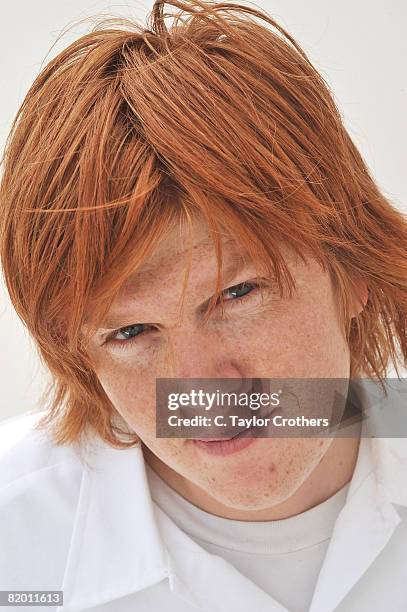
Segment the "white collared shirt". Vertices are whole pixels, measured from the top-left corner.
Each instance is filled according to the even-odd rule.
[[[0,590],[64,590],[64,606],[45,608],[59,612],[90,610],[101,612],[191,612],[198,610],[209,612],[246,612],[249,607],[257,612],[290,612],[221,557],[209,553],[184,532],[152,501],[141,448],[114,449],[96,437],[83,455],[73,446],[53,447],[45,433],[31,429],[39,413],[10,420],[0,427]],[[369,439],[370,453],[358,462],[349,487],[346,503],[336,521],[327,552],[317,581],[309,612],[405,612],[407,608],[407,444],[405,438]]]

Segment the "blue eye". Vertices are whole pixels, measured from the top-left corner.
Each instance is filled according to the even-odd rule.
[[[231,287],[225,290],[225,294],[233,295],[234,299],[238,299],[243,297],[248,294],[251,293],[256,286],[254,283],[244,282],[237,285]]]
[[[132,325],[124,327],[114,332],[114,336],[121,334],[126,336],[126,334],[130,334],[130,338],[128,338],[123,342],[130,341],[142,333],[142,332],[146,331],[147,325],[145,324],[132,324]],[[117,340],[120,341],[122,340]]]

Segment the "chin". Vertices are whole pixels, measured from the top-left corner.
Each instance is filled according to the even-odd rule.
[[[278,505],[287,500],[294,492],[294,488],[290,486],[280,486],[270,487],[270,482],[264,483],[263,488],[258,481],[255,487],[242,489],[241,488],[229,489],[227,487],[219,488],[212,487],[207,492],[210,496],[220,503],[228,508],[232,508],[237,510],[248,511],[264,510]]]

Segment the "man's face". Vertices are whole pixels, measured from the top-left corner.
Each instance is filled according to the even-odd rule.
[[[100,383],[118,412],[146,446],[167,466],[220,502],[232,508],[259,510],[280,503],[292,495],[320,462],[331,442],[329,438],[256,438],[248,447],[228,455],[210,455],[187,438],[156,438],[155,382],[160,378],[349,378],[350,355],[340,324],[330,276],[311,258],[305,265],[287,250],[283,252],[298,287],[292,298],[280,299],[278,288],[270,282],[259,291],[255,283],[263,283],[250,263],[233,277],[224,275],[224,316],[217,307],[207,322],[203,323],[203,315],[215,288],[216,276],[216,254],[206,226],[196,222],[189,280],[183,310],[179,310],[188,249],[178,233],[173,233],[161,244],[145,267],[138,272],[136,281],[127,282],[113,303],[108,318],[116,321],[93,336],[90,351]],[[224,240],[224,272],[238,255],[234,242]],[[245,290],[234,291],[235,286],[246,282]]]

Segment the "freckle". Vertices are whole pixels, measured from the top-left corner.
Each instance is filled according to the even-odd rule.
[[[322,440],[319,442],[319,446],[322,446],[323,445],[323,441]]]
[[[271,464],[269,468],[269,471],[273,473],[274,472],[276,471],[275,465],[273,464]]]

